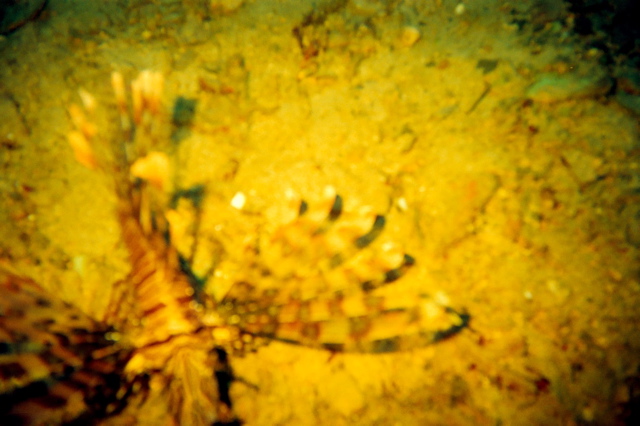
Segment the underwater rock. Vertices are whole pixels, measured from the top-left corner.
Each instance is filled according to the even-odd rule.
[[[413,26],[405,26],[402,30],[400,37],[400,44],[405,47],[410,47],[414,45],[421,37],[421,33],[420,33],[419,29]]]
[[[27,22],[37,17],[44,7],[46,3],[46,0],[3,0],[0,4],[0,34],[6,34],[18,28]]]
[[[233,12],[242,6],[244,0],[212,0],[210,3],[211,10],[215,11],[219,11],[223,13],[229,13]]]
[[[563,157],[566,161],[578,183],[582,185],[598,180],[598,169],[602,164],[602,160],[599,158],[575,149],[571,149],[563,152]]]
[[[17,104],[10,98],[2,96],[0,99],[0,116],[3,118],[0,121],[0,146],[6,149],[14,149],[19,147],[24,139],[28,137],[29,132],[22,117]]]
[[[627,66],[625,69],[619,71],[617,77],[617,90],[615,96],[616,101],[623,106],[635,113],[640,115],[640,71]]]
[[[526,97],[535,101],[543,103],[551,103],[569,100],[593,97],[605,95],[611,89],[613,82],[611,78],[603,72],[595,72],[586,75],[570,74],[559,74],[549,73],[541,74],[537,81],[530,86],[526,92]]]

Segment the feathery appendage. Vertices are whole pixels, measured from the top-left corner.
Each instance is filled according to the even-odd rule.
[[[70,305],[56,300],[31,281],[7,272],[0,275],[8,298],[1,302],[0,405],[1,412],[33,423],[70,421],[76,419],[97,420],[126,411],[133,404],[146,404],[138,412],[150,419],[166,414],[177,424],[240,424],[233,411],[228,389],[234,378],[227,354],[243,354],[272,339],[335,352],[378,353],[409,350],[430,345],[457,334],[469,324],[470,316],[449,307],[447,297],[395,291],[396,281],[411,280],[416,261],[385,233],[386,217],[365,208],[348,208],[342,197],[329,187],[317,202],[306,202],[291,191],[285,195],[291,208],[287,217],[257,235],[215,244],[225,253],[224,260],[212,262],[200,276],[193,259],[212,256],[198,240],[198,223],[185,225],[179,205],[190,204],[196,212],[206,194],[204,186],[184,189],[176,185],[171,142],[174,126],[162,102],[163,76],[145,71],[126,89],[123,76],[115,72],[112,77],[120,126],[119,134],[102,134],[94,123],[95,101],[90,94],[80,91],[84,108],[72,106],[69,111],[74,127],[67,138],[79,164],[112,176],[118,200],[116,211],[131,268],[128,277],[114,284],[114,295],[103,323],[88,317]],[[191,244],[179,241],[191,229]],[[47,408],[36,415],[29,412],[34,406]],[[232,251],[230,244],[248,245]]]

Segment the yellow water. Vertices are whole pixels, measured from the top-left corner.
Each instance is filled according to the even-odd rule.
[[[599,72],[598,52],[585,53],[576,43],[562,42],[561,31],[547,29],[550,43],[541,43],[512,24],[506,6],[494,1],[471,2],[462,11],[449,1],[376,2],[363,0],[323,2],[314,14],[310,5],[296,0],[185,2],[51,2],[43,16],[0,41],[0,133],[1,151],[0,254],[25,273],[98,319],[103,314],[112,284],[128,271],[114,210],[115,197],[108,178],[77,165],[65,137],[73,127],[67,112],[69,105],[80,102],[79,87],[97,98],[96,121],[102,132],[115,132],[118,122],[109,78],[113,70],[121,71],[128,82],[146,68],[165,75],[164,107],[170,109],[178,96],[198,100],[193,124],[177,150],[181,186],[205,183],[209,193],[203,232],[217,233],[223,225],[232,239],[256,220],[270,221],[286,201],[287,188],[314,198],[329,184],[349,202],[387,214],[388,231],[417,259],[417,267],[404,278],[404,285],[447,296],[451,305],[472,315],[471,328],[445,342],[414,352],[383,355],[341,355],[275,343],[232,362],[237,375],[258,388],[236,383],[231,390],[238,415],[250,425],[377,424],[424,425],[615,423],[629,396],[629,382],[638,381],[640,283],[638,279],[638,120],[616,103],[591,94],[529,101],[527,91],[544,74],[581,76]],[[229,215],[227,206],[239,191],[247,196],[242,211]]]

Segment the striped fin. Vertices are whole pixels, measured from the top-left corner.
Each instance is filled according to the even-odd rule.
[[[208,350],[202,345],[193,344],[176,347],[168,360],[163,373],[167,379],[165,387],[168,392],[168,410],[179,425],[237,425],[241,424],[233,412],[231,399],[229,393],[229,387],[235,379],[229,363],[226,351],[218,347]]]
[[[146,236],[138,221],[126,210],[120,210],[120,219],[123,239],[129,251],[129,256],[132,269],[126,280],[127,287],[134,293],[137,309],[141,314],[141,324],[144,330],[141,334],[145,341],[138,342],[137,346],[166,340],[170,336],[194,332],[199,326],[197,308],[193,299],[194,291],[186,276],[181,273],[178,256],[174,249],[167,246],[162,236],[158,235]]]
[[[345,209],[343,198],[330,187],[325,190],[324,199],[314,204],[301,199],[297,216],[261,239],[255,262],[250,269],[244,268],[244,275],[236,280],[254,282],[261,288],[276,288],[299,293],[298,298],[305,300],[334,292],[370,291],[393,282],[405,275],[415,263],[415,258],[403,252],[400,246],[390,241],[384,234],[386,219],[384,215],[374,213],[367,209]]]
[[[422,295],[404,295],[387,292],[382,296],[374,292],[346,295],[338,293],[330,297],[324,297],[303,301],[273,290],[260,292],[245,282],[236,291],[248,292],[251,296],[246,298],[249,302],[225,300],[217,308],[228,321],[250,335],[327,350],[345,352],[375,353],[401,351],[423,347],[443,340],[456,334],[468,326],[470,316],[452,309],[438,299]],[[229,294],[233,297],[234,290]]]
[[[19,424],[57,424],[81,418],[100,418],[117,413],[126,406],[128,396],[141,386],[134,384],[138,379],[129,380],[120,374],[132,352],[115,341],[117,334],[107,327],[102,325],[67,303],[53,297],[32,281],[17,276],[0,268],[0,287],[2,294],[0,301],[0,417],[7,422],[13,421]]]
[[[104,140],[91,121],[91,102],[85,102],[85,111],[77,107],[69,109],[77,130],[70,133],[69,140],[79,161],[114,177],[115,188],[119,198],[117,210],[123,240],[129,253],[131,272],[125,280],[116,286],[116,295],[104,320],[136,335],[133,341],[137,347],[166,340],[172,336],[192,332],[199,327],[193,301],[194,289],[186,276],[182,274],[177,253],[168,243],[169,227],[166,215],[173,188],[172,165],[165,151],[170,149],[172,122],[167,112],[162,106],[163,77],[160,73],[144,71],[131,83],[131,90],[127,91],[122,75],[116,72],[111,76],[120,118],[122,134],[116,138]],[[91,155],[85,156],[75,146],[83,147]],[[76,139],[82,138],[82,143],[74,145],[74,134]]]
[[[104,141],[101,134],[95,132],[90,118],[91,110],[85,101],[85,111],[75,108],[70,111],[77,130],[69,135],[69,141],[79,162],[113,177],[118,198],[117,212],[123,241],[128,253],[131,270],[127,278],[116,284],[113,298],[105,317],[106,322],[122,328],[124,337],[136,350],[123,370],[132,375],[152,374],[151,399],[160,398],[173,422],[188,425],[212,424],[239,424],[233,414],[227,389],[231,379],[216,382],[219,373],[211,370],[214,363],[227,368],[228,362],[212,355],[212,350],[217,342],[201,323],[201,307],[195,299],[195,289],[183,269],[182,260],[170,242],[170,209],[175,209],[181,198],[197,199],[199,189],[174,193],[173,168],[169,154],[173,148],[171,142],[179,139],[171,119],[162,105],[163,77],[158,73],[144,71],[132,82],[130,91],[125,87],[124,78],[117,72],[111,76],[119,112],[122,134]]]
[[[384,216],[362,209],[356,211],[344,209],[344,199],[331,188],[327,188],[323,202],[316,203],[300,202],[297,216],[278,228],[262,242],[254,263],[242,268],[216,309],[227,322],[253,336],[337,351],[374,353],[406,350],[433,344],[457,333],[468,325],[470,317],[449,307],[445,297],[402,293],[386,286],[404,277],[415,264],[415,259],[395,244],[382,238],[386,220]]]
[[[173,167],[168,156],[165,152],[171,149],[170,140],[173,127],[169,115],[162,106],[163,76],[159,73],[144,71],[132,82],[130,92],[126,89],[123,76],[115,71],[112,75],[112,84],[116,97],[121,125],[121,133],[113,137],[109,133],[99,132],[94,122],[97,118],[95,113],[96,101],[88,92],[80,91],[83,107],[72,105],[68,110],[75,128],[68,133],[68,140],[78,162],[92,169],[97,169],[114,178],[116,192],[120,200],[127,203],[147,234],[155,231],[166,232],[166,225],[162,212],[169,203],[170,194],[173,189]],[[131,102],[127,101],[130,94]]]

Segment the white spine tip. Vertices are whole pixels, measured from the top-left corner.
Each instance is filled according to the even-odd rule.
[[[231,206],[238,210],[242,210],[246,203],[246,196],[241,192],[237,192],[234,196],[231,201]]]

